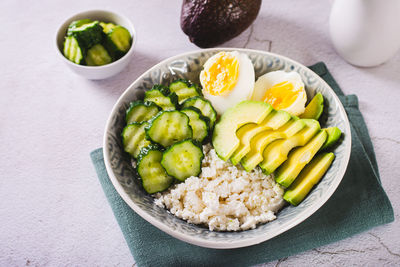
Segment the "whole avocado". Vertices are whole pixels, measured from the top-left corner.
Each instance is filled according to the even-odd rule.
[[[183,0],[181,12],[181,27],[183,31],[189,38],[191,42],[202,48],[212,47],[223,43],[237,36],[250,26],[257,16],[261,6],[261,0]]]

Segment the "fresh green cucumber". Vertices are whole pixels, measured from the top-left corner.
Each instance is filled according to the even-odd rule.
[[[173,145],[164,152],[162,157],[161,164],[169,175],[172,176],[180,181],[184,181],[187,177],[196,176],[201,172],[201,166],[202,160],[204,156],[202,149],[191,140],[184,140]]]
[[[85,51],[83,47],[74,36],[69,36],[65,38],[63,52],[64,56],[69,60],[77,64],[79,64],[83,65],[85,61],[84,60],[84,53]]]
[[[197,108],[201,111],[202,115],[209,118],[210,120],[210,128],[211,130],[214,126],[215,122],[217,118],[217,114],[211,103],[207,100],[202,97],[198,96],[195,96],[184,101],[182,105],[183,107],[184,108],[192,106]]]
[[[194,107],[188,107],[181,110],[181,112],[185,113],[189,118],[189,123],[193,131],[193,139],[200,143],[203,142],[208,135],[209,133],[209,118],[202,116],[201,111],[198,109]]]
[[[80,20],[74,21],[69,25],[67,33],[68,36],[71,35],[72,31],[76,28],[83,26],[84,24],[88,24],[94,22],[90,19],[82,19]]]
[[[114,28],[118,25],[115,25],[117,24],[111,23],[100,22],[101,27],[102,25],[103,31],[106,35],[107,34]]]
[[[145,94],[144,101],[148,101],[153,102],[164,110],[175,110],[177,107],[178,103],[178,99],[177,95],[173,92],[171,93],[168,87],[167,87],[160,85],[154,85],[152,89],[145,92]]]
[[[196,86],[198,85],[191,85],[189,81],[182,79],[178,79],[171,83],[169,86],[170,91],[176,93],[178,97],[179,104],[183,103],[186,99],[197,96],[202,96],[201,90]]]
[[[106,46],[112,55],[115,60],[120,58],[127,53],[131,46],[131,42],[132,40],[130,33],[127,29],[120,25],[116,25],[115,27],[111,27],[107,33],[106,36]]]
[[[173,177],[169,176],[163,167],[162,168],[161,162],[163,155],[161,148],[156,145],[151,145],[142,149],[138,157],[137,168],[138,173],[141,178],[143,187],[146,192],[150,194],[163,191],[167,189],[171,185],[173,181]]]
[[[86,58],[85,59],[88,66],[99,66],[108,64],[112,62],[112,58],[111,57],[105,48],[100,44],[95,44],[97,45],[92,46],[87,52]]]
[[[129,107],[126,112],[126,123],[129,124],[135,122],[141,122],[150,120],[150,119],[158,113],[158,112],[162,109],[155,104],[156,103],[150,102],[144,102],[140,100],[136,100],[138,101],[131,102]]]
[[[146,128],[146,138],[165,147],[167,147],[175,143],[183,140],[188,138],[192,138],[192,129],[189,124],[189,117],[185,114],[181,112],[176,110],[170,111],[161,111],[154,117],[149,121],[149,124]]]
[[[103,28],[100,26],[99,21],[92,21],[94,22],[86,23],[78,23],[73,27],[69,27],[67,35],[69,36],[73,36],[75,37],[85,45],[85,49],[89,49],[93,46],[102,42],[103,38]]]
[[[132,157],[137,158],[142,148],[147,146],[150,145],[150,141],[146,140],[145,136],[145,128],[148,124],[149,123],[145,122],[140,123],[136,122],[125,126],[125,127],[122,132],[123,144],[124,150],[129,153]]]

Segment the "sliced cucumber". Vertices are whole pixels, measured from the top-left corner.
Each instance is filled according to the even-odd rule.
[[[171,185],[173,181],[173,177],[169,176],[161,164],[163,153],[157,145],[151,145],[142,149],[140,155],[138,156],[137,169],[138,173],[142,180],[142,184],[145,191],[150,194],[163,191],[167,189]]]
[[[189,117],[185,114],[176,110],[171,111],[161,111],[154,117],[150,120],[149,124],[146,128],[146,135],[147,139],[159,144],[163,146],[163,147],[167,147],[175,143],[183,140],[188,138],[192,138],[192,129],[189,124]]]
[[[189,118],[189,123],[193,131],[193,139],[201,143],[208,136],[209,132],[209,119],[206,117],[202,116],[201,111],[198,109],[194,107],[188,107],[181,110],[181,112],[185,113]]]
[[[169,87],[170,91],[176,93],[178,97],[179,104],[183,103],[186,99],[197,96],[202,96],[201,90],[195,85],[191,85],[189,81],[181,79],[178,79],[170,84]]]
[[[168,87],[165,86],[160,84],[156,84],[150,89],[153,90],[159,90],[162,94],[166,96],[170,94],[171,92]]]
[[[93,22],[92,20],[88,19],[83,19],[81,20],[73,21],[69,26],[68,28],[67,35],[71,35],[71,34],[75,28],[77,28],[83,26],[84,24],[88,24]]]
[[[77,64],[79,64],[83,65],[84,63],[84,49],[83,47],[74,36],[69,36],[65,38],[65,39],[63,51],[64,56],[69,60]]]
[[[82,41],[85,46],[86,50],[97,44],[101,43],[103,39],[103,29],[100,25],[98,21],[92,21],[94,22],[86,23],[78,23],[74,27],[70,27],[67,34],[70,36],[74,36],[75,37],[80,41]]]
[[[126,118],[126,123],[129,124],[135,122],[141,122],[150,120],[150,119],[158,113],[158,112],[162,109],[152,102],[144,102],[140,100],[129,103],[131,107],[127,108],[125,120]]]
[[[132,39],[129,31],[125,28],[122,26],[118,25],[114,27],[111,27],[107,33],[106,41],[106,45],[109,50],[114,58],[114,59],[118,59],[127,53],[131,46],[131,39]]]
[[[108,64],[112,62],[112,58],[111,57],[105,48],[100,44],[96,44],[88,50],[87,54],[85,59],[88,66],[99,66]]]
[[[169,85],[169,89],[174,92],[176,92],[182,89],[183,88],[188,88],[190,86],[190,82],[188,80],[182,79],[178,79],[174,81]]]
[[[210,128],[211,130],[214,126],[215,122],[217,118],[217,114],[211,103],[207,100],[202,97],[198,96],[187,99],[182,103],[183,108],[184,108],[192,106],[197,108],[201,111],[202,115],[209,118],[210,120]]]
[[[145,137],[145,127],[149,125],[146,121],[141,123],[133,123],[128,125],[123,129],[122,133],[124,150],[129,153],[132,157],[137,158],[139,154],[141,149],[151,144]]]
[[[201,164],[204,157],[202,150],[198,145],[194,144],[192,140],[184,140],[173,145],[163,153],[161,164],[169,175],[183,182],[187,178],[193,176],[197,176],[201,171]]]
[[[176,94],[174,92],[170,93],[169,89],[167,87],[160,85],[154,85],[152,89],[148,91],[145,92],[145,94],[144,101],[148,101],[153,102],[164,110],[174,110],[177,108],[178,102],[178,98]]]
[[[115,25],[117,24],[111,23],[100,22],[101,27],[102,25],[103,31],[106,35],[107,34],[114,28],[118,25]]]

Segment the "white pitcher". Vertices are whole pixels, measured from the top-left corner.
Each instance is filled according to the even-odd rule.
[[[400,0],[334,0],[330,17],[330,33],[333,44],[337,52],[347,61],[353,65],[367,67],[379,65],[390,59],[400,49]]]

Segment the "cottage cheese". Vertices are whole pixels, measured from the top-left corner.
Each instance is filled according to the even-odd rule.
[[[233,231],[253,229],[260,223],[265,223],[276,218],[275,213],[284,205],[283,196],[284,190],[274,180],[272,176],[265,176],[258,167],[249,173],[239,166],[235,166],[220,159],[210,145],[202,147],[205,155],[202,164],[202,171],[199,177],[188,177],[185,182],[174,185],[168,191],[161,193],[155,195],[155,202],[158,206],[167,208],[173,214],[182,219],[186,220],[190,223],[207,225],[211,231],[215,230],[220,231]]]

